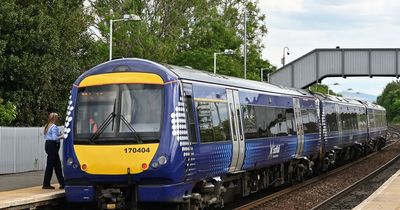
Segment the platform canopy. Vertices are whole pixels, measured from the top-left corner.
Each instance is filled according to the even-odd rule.
[[[331,49],[315,49],[277,70],[269,76],[269,81],[274,84],[297,88],[305,88],[313,84],[318,82],[327,77],[356,77],[367,76],[371,77],[378,76],[382,76],[399,77],[400,73],[399,48],[357,48],[355,49],[337,48]]]

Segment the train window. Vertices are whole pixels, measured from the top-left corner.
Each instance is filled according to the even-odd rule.
[[[285,110],[286,124],[288,128],[288,134],[292,135],[296,135],[296,128],[295,124],[294,113],[293,109],[287,109]]]
[[[286,110],[281,108],[275,108],[275,119],[273,123],[274,124],[270,124],[270,130],[272,135],[275,136],[287,136],[288,134],[288,127],[286,119]]]
[[[293,134],[293,109],[290,115],[289,111],[289,118],[287,118],[286,109],[260,106],[247,105],[242,108],[243,113],[244,125],[244,130],[246,139],[251,139],[264,137],[287,136],[288,134],[288,127],[291,126],[291,131]],[[290,123],[286,120],[290,120]]]
[[[319,131],[317,123],[317,117],[316,110],[310,109],[302,109],[301,112],[304,128],[304,132],[305,134],[310,133],[316,133]]]
[[[368,112],[369,124],[371,128],[375,128],[376,127],[375,124],[375,120],[374,115],[372,110],[371,110]]]
[[[350,117],[348,113],[342,113],[341,112],[340,117],[342,124],[342,129],[345,130],[351,130],[352,128],[351,129]]]
[[[212,102],[196,101],[196,106],[199,124],[200,132],[200,138],[201,142],[209,142],[230,140],[231,138],[230,134],[230,130],[228,110],[227,103]]]
[[[255,111],[254,106],[248,105],[246,106],[242,106],[243,120],[244,127],[244,131],[246,139],[258,138],[259,136],[258,129],[256,123]]]
[[[195,122],[194,118],[193,101],[191,96],[190,95],[186,95],[185,98],[184,102],[185,102],[186,111],[187,121],[189,129],[189,140],[194,143],[198,142],[197,141],[196,136]]]
[[[337,117],[336,113],[330,113],[325,116],[326,123],[328,132],[338,131],[338,128]]]
[[[359,118],[358,125],[359,128],[364,130],[365,129],[367,128],[366,115],[364,112],[363,114],[359,114]]]
[[[189,141],[195,143],[197,142],[196,133],[196,129],[194,112],[193,101],[192,94],[193,96],[193,89],[192,84],[188,83],[183,83],[184,102],[185,103],[186,111],[185,109],[188,127],[188,133]]]
[[[357,113],[353,113],[351,114],[352,118],[352,123],[353,129],[357,129],[355,130],[359,129],[358,122],[358,120]]]
[[[120,85],[121,93],[121,106],[120,110],[121,116],[119,133],[120,131],[121,136],[132,135],[135,133],[144,141],[154,141],[159,139],[162,121],[163,99],[163,87],[159,85],[151,85],[124,84]]]

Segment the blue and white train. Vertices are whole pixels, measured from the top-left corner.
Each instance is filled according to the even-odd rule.
[[[65,122],[64,158],[65,189],[67,200],[71,202],[97,202],[101,209],[135,208],[142,204],[160,202],[176,203],[187,209],[210,207],[221,207],[236,196],[245,196],[263,189],[295,181],[301,181],[306,177],[328,169],[338,163],[356,158],[382,147],[386,128],[385,109],[377,105],[339,97],[314,94],[301,90],[285,88],[265,83],[224,76],[177,66],[165,65],[142,59],[118,59],[101,64],[82,74],[73,84]]]

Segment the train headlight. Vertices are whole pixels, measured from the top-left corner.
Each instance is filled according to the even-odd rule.
[[[67,165],[70,166],[73,164],[73,159],[72,158],[68,158],[67,161]]]
[[[151,163],[152,168],[158,168],[159,166],[159,165],[158,161],[155,161]]]
[[[163,155],[161,155],[157,160],[160,165],[165,165],[167,162],[167,157]]]

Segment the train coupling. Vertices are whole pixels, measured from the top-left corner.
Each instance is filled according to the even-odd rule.
[[[99,206],[102,209],[125,209],[125,197],[123,193],[120,189],[116,188],[111,188],[107,189],[102,189],[98,198]]]

